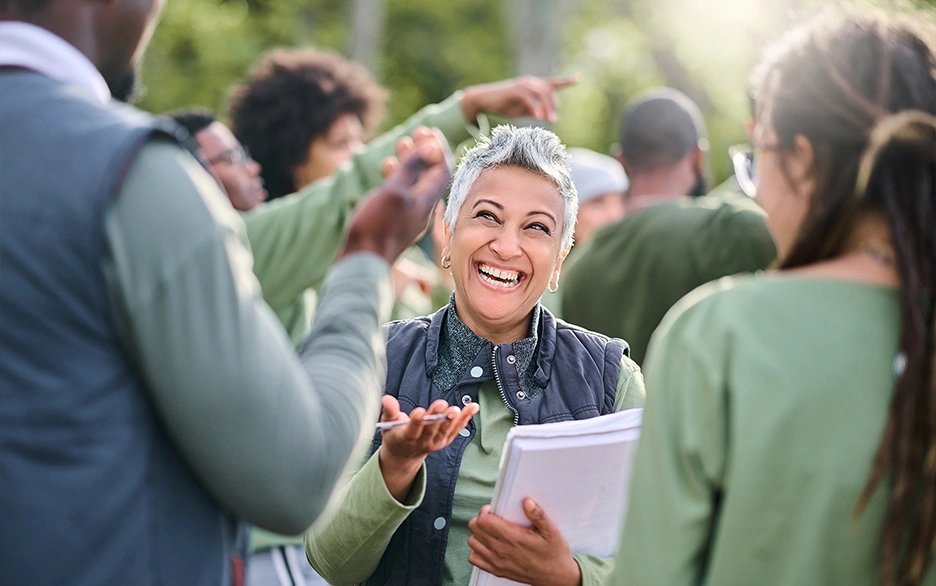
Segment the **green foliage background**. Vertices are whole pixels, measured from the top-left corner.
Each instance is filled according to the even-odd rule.
[[[916,10],[919,19],[936,15],[936,0],[566,0],[572,5],[557,27],[563,43],[556,74],[578,74],[580,83],[562,91],[556,131],[569,146],[584,146],[608,153],[617,132],[617,120],[626,101],[645,88],[671,84],[697,100],[706,117],[711,145],[711,177],[718,182],[730,174],[726,146],[745,139],[743,125],[748,117],[747,78],[763,46],[797,21],[833,5],[864,9],[882,6],[902,11]],[[146,91],[138,105],[155,113],[193,104],[209,107],[225,118],[227,92],[267,50],[277,46],[312,45],[345,54],[351,39],[351,2],[344,0],[169,0],[145,61],[143,75]],[[394,125],[425,104],[440,101],[462,86],[516,76],[517,36],[510,23],[510,0],[384,0],[384,30],[378,70],[371,73],[392,92],[384,127]]]

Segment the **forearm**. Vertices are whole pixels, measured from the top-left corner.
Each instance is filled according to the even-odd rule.
[[[425,492],[425,467],[421,467],[415,478],[407,499],[401,503],[391,495],[381,477],[378,452],[372,456],[346,486],[337,492],[329,508],[305,536],[305,549],[309,561],[319,574],[331,584],[340,585],[362,582],[374,572],[393,535],[412,510],[419,506]]]
[[[361,430],[362,421],[375,420],[383,373],[374,347],[380,347],[377,325],[383,317],[377,310],[389,303],[386,263],[368,255],[352,256],[335,268],[331,281],[338,290],[322,303],[325,310],[312,351],[317,355],[302,366],[277,321],[259,298],[257,283],[250,269],[251,257],[236,237],[238,219],[210,177],[177,147],[158,147],[141,170],[134,166],[108,220],[108,242],[113,258],[106,271],[111,289],[121,338],[136,363],[156,411],[179,453],[208,491],[225,509],[255,524],[282,533],[300,533],[311,524],[324,505]]]
[[[417,475],[423,467],[424,458],[416,459],[400,459],[392,457],[385,449],[381,449],[378,453],[381,473],[383,481],[389,493],[399,502],[405,502]]]

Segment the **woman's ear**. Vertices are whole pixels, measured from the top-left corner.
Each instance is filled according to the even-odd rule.
[[[799,196],[810,197],[815,190],[816,182],[814,167],[815,155],[812,145],[808,138],[801,134],[794,136],[792,153],[786,159],[785,164],[795,192]]]
[[[553,275],[554,277],[558,277],[559,273],[560,273],[562,264],[564,260],[567,256],[571,248],[564,250],[561,252],[554,268]]]
[[[451,258],[452,238],[453,234],[448,224],[444,221],[442,222],[441,247],[441,252],[437,261],[442,268],[446,269],[450,267]]]

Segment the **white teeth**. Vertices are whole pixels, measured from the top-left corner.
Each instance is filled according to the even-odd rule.
[[[482,278],[487,282],[498,287],[509,288],[514,286],[519,282],[520,272],[504,271],[485,265],[479,265],[479,272]]]
[[[498,281],[483,273],[481,273],[481,278],[486,282],[492,285],[503,288],[509,288],[514,286],[517,282],[508,282]]]

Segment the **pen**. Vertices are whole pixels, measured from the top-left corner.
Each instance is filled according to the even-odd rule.
[[[393,428],[404,425],[410,420],[395,420],[393,421],[384,421],[376,423],[376,430],[384,430]],[[442,413],[438,414],[428,415],[424,417],[422,421],[424,424],[444,421],[449,418],[447,414]]]

